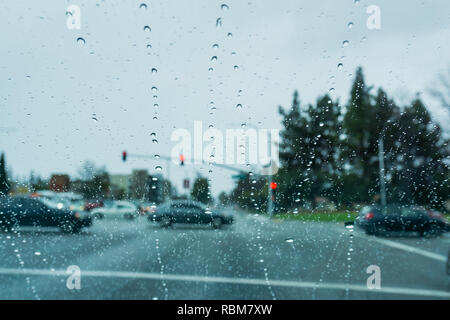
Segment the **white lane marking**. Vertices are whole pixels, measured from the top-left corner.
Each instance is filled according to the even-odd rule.
[[[369,237],[364,234],[360,234],[357,232],[353,231],[353,235],[358,237],[363,238],[369,241],[374,241],[384,245],[388,246],[408,252],[418,254],[435,260],[443,262],[447,262],[447,257],[443,255],[435,253],[414,247],[397,242],[389,240],[377,238]],[[345,231],[338,227],[337,231],[341,233]]]
[[[217,283],[267,286],[267,279],[217,277],[209,276],[188,275],[176,274],[168,274],[137,272],[115,271],[107,271],[81,270],[81,277],[125,278],[130,279],[148,279],[153,280],[184,281],[212,283]],[[297,288],[316,289],[346,290],[368,292],[377,293],[375,292],[394,294],[418,296],[422,296],[446,298],[450,299],[450,292],[435,290],[394,287],[383,287],[380,289],[370,289],[366,286],[360,285],[340,283],[329,283],[305,281],[273,280],[273,278],[270,282],[272,286]],[[65,270],[29,269],[0,268],[0,274],[5,275],[23,275],[30,276],[34,275],[43,276],[68,276]]]
[[[396,242],[389,240],[384,239],[380,239],[374,238],[376,239],[372,239],[372,240],[382,244],[388,246],[402,250],[412,253],[418,254],[429,258],[443,262],[447,262],[447,257],[443,255],[435,253],[421,249],[407,245]]]

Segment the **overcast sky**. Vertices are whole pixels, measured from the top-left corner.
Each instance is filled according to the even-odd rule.
[[[425,93],[435,82],[438,74],[450,67],[450,2],[446,0],[360,1],[356,5],[354,0],[302,1],[298,0],[266,1],[165,0],[44,1],[4,0],[0,4],[0,150],[6,153],[7,163],[15,176],[28,176],[31,169],[45,176],[54,173],[68,173],[74,176],[84,160],[94,161],[98,165],[105,165],[110,173],[130,173],[132,169],[145,168],[152,172],[157,165],[163,166],[162,174],[168,174],[165,162],[133,159],[123,164],[120,152],[169,155],[174,144],[169,138],[175,128],[184,128],[192,132],[195,120],[203,120],[204,130],[210,125],[222,130],[239,127],[241,123],[268,129],[281,127],[277,105],[289,106],[294,90],[298,89],[302,103],[310,103],[333,87],[334,96],[346,105],[354,71],[359,64],[363,67],[367,83],[376,87],[381,86],[401,104],[408,104],[419,91],[436,120],[449,130],[450,115]],[[180,191],[183,177],[194,177],[198,172],[211,178],[214,195],[233,186],[230,170],[216,169],[208,175],[209,167],[171,166],[170,175]],[[67,29],[65,10],[70,4],[81,7],[81,29]],[[381,30],[369,30],[366,25],[368,5],[378,5],[381,10]],[[157,144],[152,142],[151,132],[156,133]],[[229,10],[221,10],[222,3],[228,4]],[[350,41],[348,47],[341,46],[344,40]],[[139,7],[142,2],[147,3],[147,9]],[[151,27],[150,32],[143,29],[147,25]],[[340,63],[344,64],[341,70],[336,67]]]

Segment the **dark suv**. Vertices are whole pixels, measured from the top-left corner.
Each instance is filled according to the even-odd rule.
[[[355,221],[356,225],[365,230],[367,234],[380,234],[389,231],[413,231],[417,232],[422,236],[428,233],[442,233],[450,230],[450,225],[441,214],[436,212],[419,207],[412,206],[392,205],[383,206],[377,205],[363,207]]]
[[[81,211],[74,211],[64,208],[59,209],[58,207],[44,201],[27,197],[18,197],[0,196],[0,228],[7,231],[14,229],[16,226],[57,227],[61,228],[65,232],[76,233],[80,231],[82,227],[87,227],[91,225],[92,221],[89,213]]]
[[[148,215],[148,220],[151,221],[158,222],[163,227],[167,227],[174,223],[203,224],[210,224],[215,228],[219,228],[223,225],[233,223],[233,216],[224,214],[217,212],[213,212],[201,203],[195,201],[185,200],[177,200],[175,201],[171,201],[160,206],[156,209],[155,213]]]

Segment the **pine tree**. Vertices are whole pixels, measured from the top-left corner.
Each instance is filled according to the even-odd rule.
[[[309,105],[307,110],[301,111],[297,93],[295,91],[291,109],[287,113],[280,107],[279,111],[283,118],[282,123],[285,127],[281,134],[282,138],[280,157],[283,166],[279,179],[283,181],[280,187],[280,206],[285,208],[292,207],[295,203],[302,204],[310,203],[315,207],[315,196],[329,196],[333,185],[333,177],[339,170],[338,160],[339,156],[339,138],[341,131],[341,124],[340,120],[341,110],[338,102],[333,102],[327,94],[316,100],[316,105]]]
[[[197,177],[193,185],[192,192],[191,190],[191,195],[193,200],[201,202],[207,204],[211,201],[209,194],[209,183],[207,178],[199,177]]]
[[[440,126],[432,121],[431,116],[420,98],[416,98],[411,105],[406,107],[400,116],[398,121],[397,142],[395,153],[395,168],[398,169],[394,172],[393,183],[396,187],[396,192],[394,196],[398,201],[407,202],[425,205],[430,205],[434,207],[441,208],[448,195],[442,191],[449,190],[450,171],[448,167],[445,163],[445,159],[450,157],[449,143],[443,139]]]
[[[10,184],[9,184],[6,170],[5,157],[3,153],[2,154],[0,158],[0,196],[5,195],[7,195],[10,189]]]

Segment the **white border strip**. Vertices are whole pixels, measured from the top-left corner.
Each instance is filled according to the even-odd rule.
[[[114,271],[82,271],[80,276],[85,277],[116,278],[157,280],[202,282],[207,283],[217,283],[267,286],[267,279],[217,277],[192,275],[170,274],[136,272]],[[383,287],[380,289],[370,289],[362,285],[339,283],[330,283],[303,281],[275,280],[273,278],[270,282],[271,286],[313,289],[346,290],[377,293],[394,294],[416,296],[442,298],[450,299],[450,292],[435,290],[407,288],[393,287]],[[65,270],[29,269],[0,268],[0,275],[53,276],[69,276]]]

